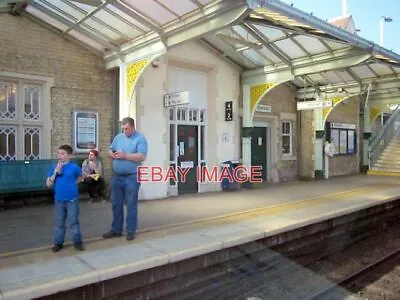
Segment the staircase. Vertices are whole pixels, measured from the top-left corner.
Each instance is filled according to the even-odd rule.
[[[372,175],[395,176],[400,176],[400,106],[397,106],[396,110],[392,114],[378,134],[370,140],[369,150],[368,148],[369,156],[369,170],[367,174]]]
[[[400,176],[400,135],[396,134],[393,138],[385,148],[375,163],[368,172],[368,174],[373,175],[399,176]]]

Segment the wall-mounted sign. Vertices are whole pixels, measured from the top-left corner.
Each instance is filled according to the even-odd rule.
[[[228,101],[226,102],[225,103],[225,121],[232,121],[233,119],[233,103],[232,101]]]
[[[182,156],[186,153],[185,152],[184,142],[180,142],[179,145],[179,155]]]
[[[229,134],[227,133],[222,133],[222,142],[225,143],[229,142]]]
[[[98,149],[98,113],[91,111],[73,111],[73,146],[74,152],[79,153],[88,153],[92,149]]]
[[[321,108],[332,107],[332,100],[319,100],[317,101],[309,101],[297,102],[297,109],[298,111],[303,110],[309,110],[317,108]]]
[[[356,124],[339,123],[332,123],[334,122],[330,123],[330,128],[347,129],[351,129],[355,130],[356,128]]]
[[[263,104],[258,104],[256,107],[256,112],[271,113],[272,111],[272,106]]]
[[[192,161],[182,161],[180,167],[183,169],[189,168],[193,168],[194,166],[194,162]]]
[[[181,91],[183,92],[178,92],[166,94],[164,96],[164,107],[169,107],[173,106],[184,105],[189,104],[189,92],[187,91]]]

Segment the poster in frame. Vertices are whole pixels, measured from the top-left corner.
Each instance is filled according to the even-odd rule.
[[[342,154],[347,154],[347,130],[340,130],[339,142],[340,146],[339,153]]]
[[[347,135],[348,133],[348,146],[347,153],[350,154],[354,154],[355,152],[355,131],[353,130],[348,130]]]
[[[339,154],[340,145],[339,140],[339,129],[331,129],[330,133],[331,139],[331,143],[333,143],[335,147],[335,151],[334,155]]]
[[[73,149],[75,153],[88,153],[92,149],[99,149],[98,136],[98,113],[94,111],[84,110],[73,110]]]

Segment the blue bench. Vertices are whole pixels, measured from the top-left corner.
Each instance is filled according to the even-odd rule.
[[[50,165],[56,161],[54,160],[45,160],[29,160],[25,161],[23,160],[0,162],[0,197],[27,194],[39,193],[43,194],[48,193],[48,194],[52,193],[52,189],[47,187],[45,182],[46,182],[47,175]],[[86,157],[84,158],[76,158],[72,160],[79,166],[81,166],[83,161]],[[84,192],[84,185],[80,185],[80,190]]]

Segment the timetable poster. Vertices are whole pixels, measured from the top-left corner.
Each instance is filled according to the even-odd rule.
[[[334,144],[335,148],[335,153],[333,154],[339,154],[339,130],[337,129],[331,129],[331,143]]]
[[[355,132],[351,130],[350,130],[347,132],[348,136],[348,147],[347,152],[350,154],[354,154],[355,152]]]
[[[88,152],[92,149],[98,148],[98,114],[94,112],[78,111],[74,111],[74,151],[79,152]]]
[[[347,154],[347,130],[340,130],[340,140],[339,142],[340,146],[339,153],[342,154]]]

